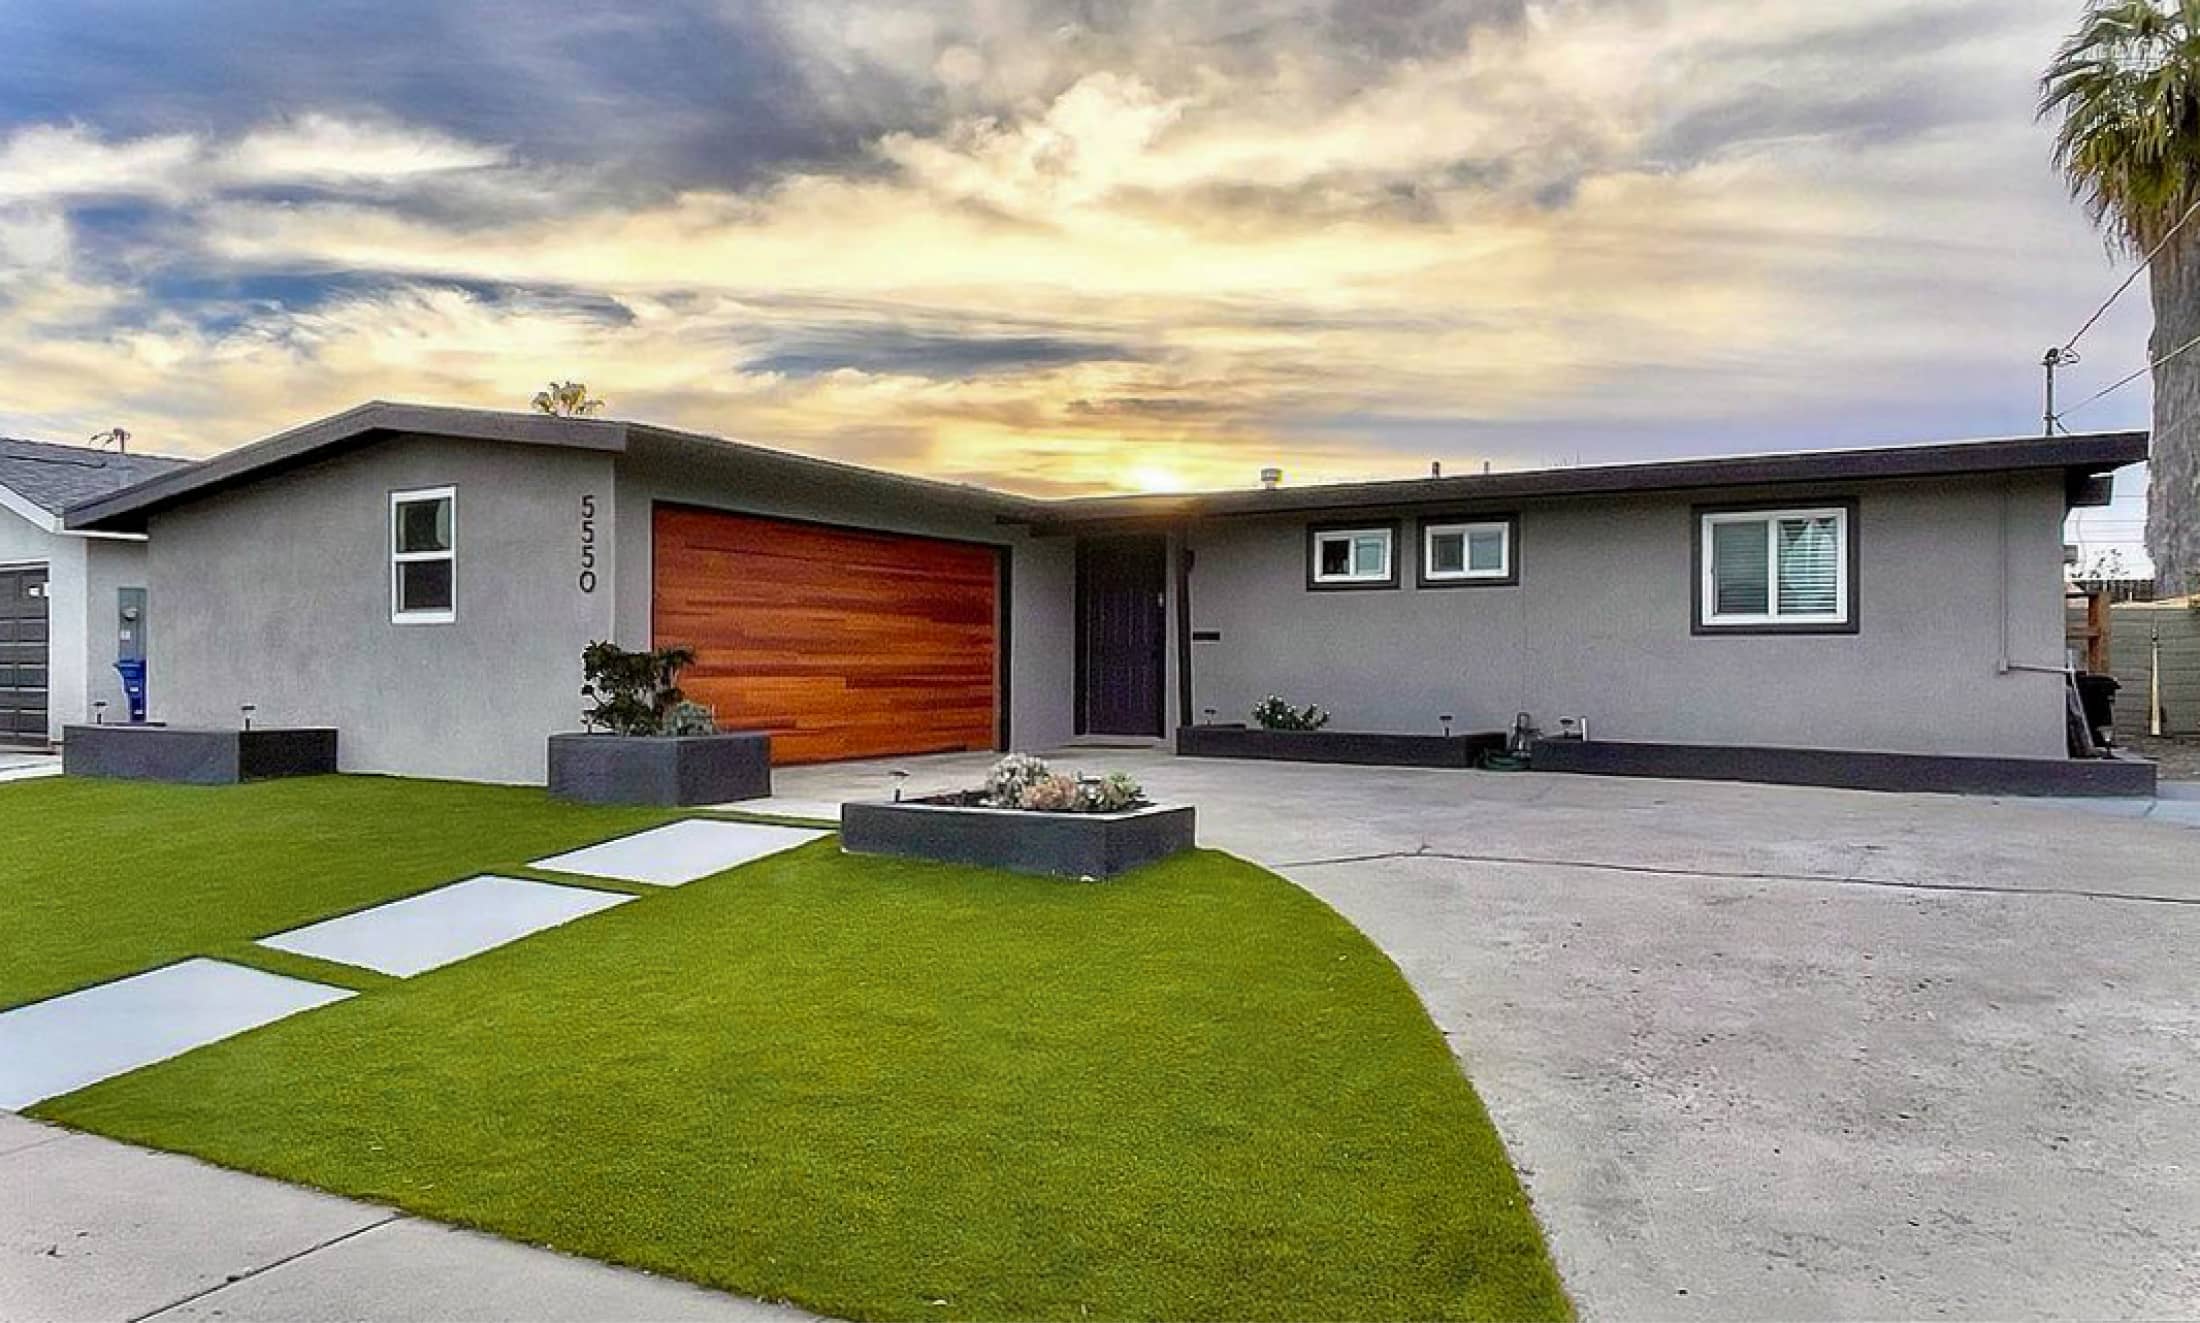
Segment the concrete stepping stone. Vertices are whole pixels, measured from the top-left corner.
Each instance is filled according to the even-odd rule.
[[[769,825],[690,818],[628,836],[534,862],[529,866],[543,870],[671,886],[681,885],[824,837],[828,832]]]
[[[349,998],[350,991],[209,959],[193,959],[0,1013],[0,1109],[16,1110],[307,1010]]]
[[[634,899],[629,895],[499,876],[485,875],[259,940],[258,945],[405,977],[446,965]]]

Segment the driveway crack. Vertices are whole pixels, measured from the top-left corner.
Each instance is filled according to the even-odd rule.
[[[1278,870],[1338,866],[1394,860],[1437,859],[1459,862],[1591,870],[1657,877],[1804,883],[1908,891],[2051,897],[2200,907],[2200,896],[2179,896],[2057,886],[2030,887],[1802,873],[1687,868],[1621,864],[1608,861],[1556,859],[1443,851],[1424,846],[1412,851],[1391,851],[1300,860],[1269,865]]]

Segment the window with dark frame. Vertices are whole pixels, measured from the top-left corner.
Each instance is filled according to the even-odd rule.
[[[1319,529],[1313,533],[1313,563],[1311,578],[1317,586],[1382,585],[1394,582],[1395,546],[1394,530],[1383,525],[1360,528]]]
[[[1845,504],[1818,507],[1703,511],[1699,517],[1698,627],[1709,630],[1825,630],[1854,626],[1851,602],[1853,552],[1852,507]]]

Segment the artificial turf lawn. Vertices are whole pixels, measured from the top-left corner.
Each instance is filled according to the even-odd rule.
[[[1279,877],[1226,856],[1194,853],[1099,886],[841,854],[829,840],[645,899],[46,1103],[39,1116],[594,1256],[855,1318],[1546,1318],[1568,1308],[1500,1143],[1440,1037],[1394,967],[1340,917]]]
[[[0,786],[0,1009],[195,955],[209,955],[366,987],[378,977],[251,946],[253,939],[485,871],[508,871],[525,861],[666,820],[663,810],[590,808],[552,801],[541,790],[353,776],[324,776],[212,788],[53,777]]]

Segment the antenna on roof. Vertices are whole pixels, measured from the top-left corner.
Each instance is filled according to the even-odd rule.
[[[103,449],[111,442],[117,454],[126,454],[130,433],[118,426],[94,435],[88,439],[94,446]]]

